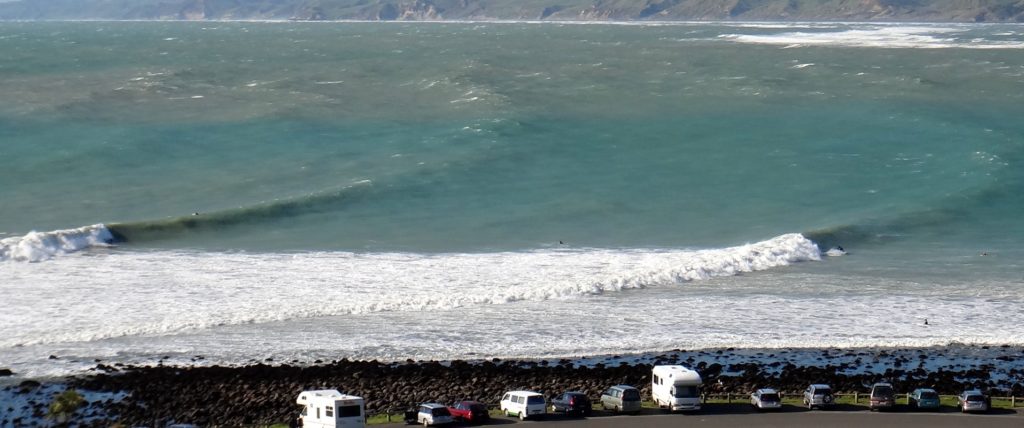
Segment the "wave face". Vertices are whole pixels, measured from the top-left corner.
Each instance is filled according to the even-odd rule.
[[[114,241],[114,237],[106,226],[98,224],[74,229],[60,230],[45,232],[31,232],[24,236],[7,238],[0,240],[0,261],[37,262],[51,259],[55,256],[67,254],[98,246],[108,246]]]
[[[6,237],[103,222],[126,247],[267,251],[481,252],[545,248],[558,241],[599,248],[685,247],[714,248],[780,234],[854,227],[942,207],[957,198],[986,190],[1013,195],[1020,183],[1006,179],[1019,160],[1021,55],[1013,55],[1024,38],[1016,26],[811,24],[550,25],[515,23],[344,23],[77,23],[6,23],[2,58],[46,58],[54,64],[42,74],[28,60],[12,64],[0,96],[17,101],[0,106],[0,124],[9,143],[0,162],[0,184],[6,189],[0,226]],[[986,206],[972,201],[940,227],[977,228],[971,213]],[[895,44],[902,39],[929,46],[963,47],[955,57]],[[65,36],[83,40],[82,50],[66,51]],[[109,64],[105,69],[81,70],[82,62]],[[112,46],[113,52],[93,52],[87,46]],[[230,47],[267,46],[260,53]]]
[[[33,273],[31,269],[13,267],[19,274],[11,286],[36,288],[10,302],[14,307],[36,307],[37,311],[6,321],[1,326],[12,334],[0,339],[0,348],[50,343],[88,341],[131,335],[163,335],[213,327],[344,315],[445,310],[513,302],[564,299],[654,287],[662,287],[784,266],[797,262],[821,259],[818,247],[798,234],[789,234],[753,244],[714,250],[609,250],[595,249],[534,251],[521,253],[449,254],[427,255],[403,253],[371,254],[335,253],[301,254],[238,254],[142,253],[66,259],[53,262],[65,274]],[[44,322],[68,300],[75,301],[80,311]],[[63,296],[40,307],[33,299],[52,292]],[[76,283],[72,290],[56,276],[65,275]],[[51,284],[34,282],[47,276],[54,280]]]

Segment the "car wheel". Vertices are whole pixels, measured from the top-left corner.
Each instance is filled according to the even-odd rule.
[[[425,418],[423,421],[423,426],[425,427],[429,427],[429,424],[427,420]]]
[[[526,417],[526,413],[525,411],[521,411],[518,416],[521,421],[524,421]]]

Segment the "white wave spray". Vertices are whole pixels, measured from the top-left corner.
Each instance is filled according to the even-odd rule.
[[[111,233],[102,223],[78,228],[41,232],[33,231],[23,236],[7,238],[0,240],[0,262],[6,261],[37,262],[47,260],[56,256],[80,251],[91,247],[108,245],[114,240]]]
[[[52,260],[44,270],[28,264],[7,265],[15,280],[0,288],[0,293],[9,288],[10,304],[25,315],[0,318],[0,330],[16,333],[0,339],[0,347],[95,340],[123,336],[171,334],[213,327],[356,314],[431,311],[516,302],[575,298],[632,289],[670,286],[686,282],[767,269],[822,257],[816,244],[798,234],[788,234],[760,242],[729,248],[704,250],[652,249],[563,249],[473,254],[349,253],[245,254],[231,253],[129,252],[85,258],[67,257]]]

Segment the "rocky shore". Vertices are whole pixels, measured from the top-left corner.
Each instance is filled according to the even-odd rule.
[[[170,422],[235,426],[286,422],[296,414],[295,397],[302,390],[328,388],[365,397],[368,413],[397,412],[416,403],[429,401],[448,402],[468,398],[495,405],[507,389],[532,389],[551,395],[567,390],[583,391],[596,398],[608,386],[621,383],[639,386],[648,397],[651,366],[657,364],[686,364],[699,370],[704,378],[706,393],[747,393],[757,387],[771,387],[796,393],[812,382],[827,382],[840,392],[866,391],[873,382],[886,380],[894,383],[898,391],[908,391],[921,386],[936,388],[941,394],[956,394],[968,387],[979,387],[994,395],[1024,396],[1024,347],[955,346],[923,349],[839,349],[674,351],[660,354],[535,361],[492,360],[438,362],[318,361],[310,364],[266,362],[238,367],[133,366],[97,364],[96,374],[47,382],[26,379],[3,388],[5,397],[22,397],[20,408],[6,407],[0,426],[42,426],[50,396],[69,387],[93,397],[76,415],[77,426],[108,426],[115,421],[130,426]]]

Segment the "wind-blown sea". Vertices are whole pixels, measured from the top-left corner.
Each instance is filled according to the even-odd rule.
[[[26,377],[80,373],[96,361],[238,364],[262,360],[544,358],[703,348],[929,346],[956,343],[1024,345],[1024,241],[1024,32],[1019,25],[788,23],[593,25],[556,23],[4,22],[0,28],[0,365]]]

